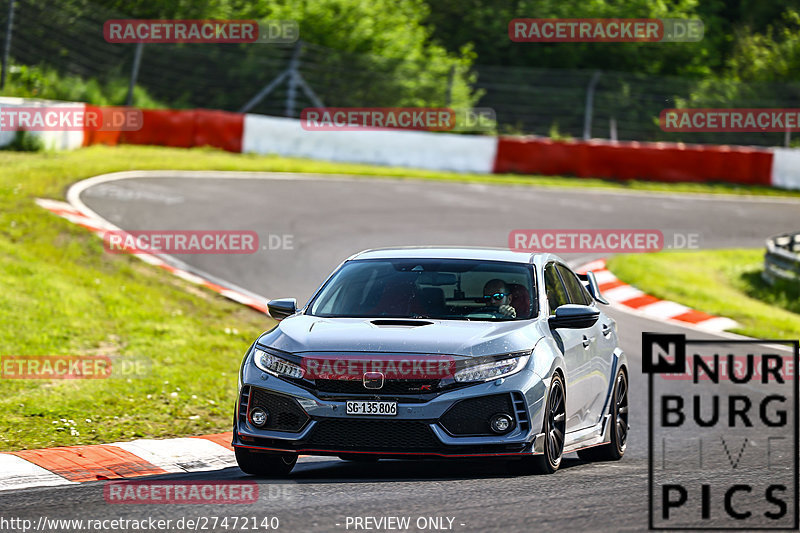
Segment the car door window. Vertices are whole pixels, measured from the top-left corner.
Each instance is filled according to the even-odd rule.
[[[592,302],[592,298],[586,289],[574,273],[569,269],[563,265],[558,265],[557,268],[565,285],[566,285],[570,303],[582,305],[590,305]]]
[[[569,303],[569,296],[557,272],[555,263],[551,263],[545,266],[544,274],[545,288],[551,315],[555,313],[556,308],[562,305]]]

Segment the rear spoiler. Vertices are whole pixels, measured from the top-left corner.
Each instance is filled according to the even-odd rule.
[[[595,300],[603,304],[609,305],[609,303],[601,294],[596,278],[593,272],[588,271],[584,274],[577,274],[579,279],[587,283],[587,288]]]

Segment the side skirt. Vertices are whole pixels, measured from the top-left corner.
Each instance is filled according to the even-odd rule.
[[[610,434],[609,429],[612,424],[609,424],[610,414],[605,414],[599,423],[594,426],[573,432],[567,434],[564,453],[574,452],[584,448],[610,443]]]
[[[619,361],[620,348],[616,348],[614,351],[611,379],[604,406],[604,414],[596,425],[566,434],[564,452],[565,453],[573,452],[585,448],[611,443],[611,425],[609,422],[611,416],[608,412],[610,409],[610,403],[612,398]]]

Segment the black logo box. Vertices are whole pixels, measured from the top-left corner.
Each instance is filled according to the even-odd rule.
[[[750,526],[741,528],[751,531],[767,531],[796,530],[800,529],[800,471],[798,467],[798,453],[800,453],[800,382],[798,378],[800,358],[800,341],[761,339],[730,340],[726,339],[708,340],[688,339],[682,334],[669,334],[649,332],[642,332],[642,365],[643,373],[648,374],[648,530],[667,530],[678,531],[682,530],[701,531],[730,531],[738,528],[726,527],[699,527],[695,526],[685,527],[678,526],[656,527],[654,523],[654,496],[653,492],[654,464],[653,450],[654,442],[654,374],[685,374],[687,361],[686,346],[691,344],[698,345],[714,345],[758,344],[787,345],[793,349],[793,425],[794,451],[793,455],[794,499],[794,522],[792,527],[763,528]],[[660,356],[658,361],[653,360],[653,345],[657,345],[669,352],[669,347],[673,347],[674,360],[667,360]]]

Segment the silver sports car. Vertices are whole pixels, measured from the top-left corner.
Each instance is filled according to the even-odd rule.
[[[545,253],[529,254],[496,249],[436,247],[379,249],[360,252],[343,262],[300,310],[290,298],[269,301],[269,312],[280,324],[257,339],[242,360],[233,429],[233,444],[240,469],[254,475],[284,475],[290,472],[300,454],[337,456],[350,460],[372,461],[383,458],[504,458],[513,473],[555,473],[565,453],[576,451],[584,460],[618,460],[625,453],[628,428],[628,373],[626,359],[617,342],[616,323],[596,307],[603,300],[593,273],[577,275],[557,256]]]

